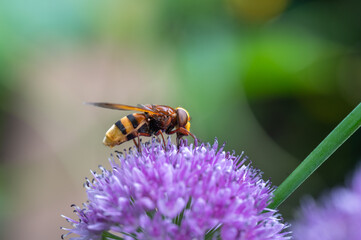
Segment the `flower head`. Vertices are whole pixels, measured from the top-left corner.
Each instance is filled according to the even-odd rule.
[[[342,239],[353,240],[360,239],[361,235],[361,167],[355,173],[350,187],[340,187],[333,190],[322,198],[318,203],[311,198],[304,202],[297,219],[293,225],[293,231],[296,239],[309,240],[313,239],[332,240],[337,240]]]
[[[266,208],[271,200],[273,189],[269,181],[262,180],[260,171],[253,168],[249,164],[245,165],[246,158],[242,156],[235,156],[218,148],[217,140],[213,145],[189,146],[185,143],[178,148],[169,142],[165,151],[160,143],[154,142],[143,145],[142,154],[133,151],[110,158],[111,172],[100,166],[101,174],[93,173],[94,180],[85,184],[89,201],[85,204],[83,209],[74,206],[79,219],[78,221],[65,217],[74,228],[64,229],[79,236],[71,239],[101,239],[102,234],[109,231],[125,239],[203,239],[206,235],[211,238],[218,236],[226,240],[239,239],[258,240],[279,239],[289,239],[288,233],[284,231],[288,226],[282,223],[280,215],[274,210]]]

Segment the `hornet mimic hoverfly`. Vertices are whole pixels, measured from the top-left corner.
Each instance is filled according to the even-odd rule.
[[[190,114],[183,108],[179,107],[175,109],[171,107],[163,105],[153,105],[149,104],[145,105],[131,106],[119,104],[96,102],[94,103],[86,103],[99,107],[120,110],[138,111],[141,113],[136,113],[130,114],[122,118],[112,125],[105,135],[103,142],[106,146],[112,147],[128,141],[132,139],[139,152],[141,146],[139,137],[144,136],[161,135],[165,148],[165,143],[163,133],[164,132],[169,135],[176,133],[177,135],[176,141],[179,148],[180,143],[180,139],[184,136],[190,135],[196,140],[195,136],[190,131]],[[137,137],[138,142],[134,141]]]

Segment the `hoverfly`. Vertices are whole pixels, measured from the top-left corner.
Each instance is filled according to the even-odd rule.
[[[93,103],[86,103],[94,106],[118,110],[138,111],[141,113],[134,113],[126,116],[114,123],[106,133],[103,142],[106,146],[112,147],[121,144],[132,139],[139,152],[141,151],[140,136],[145,136],[149,137],[153,135],[157,136],[161,135],[165,147],[166,147],[163,132],[169,135],[176,133],[177,135],[176,141],[179,148],[180,143],[180,139],[184,136],[190,135],[196,140],[195,136],[190,131],[190,114],[183,108],[179,107],[175,109],[171,107],[163,105],[150,105],[152,104],[132,106],[120,104],[98,102]],[[134,138],[139,138],[137,143]]]

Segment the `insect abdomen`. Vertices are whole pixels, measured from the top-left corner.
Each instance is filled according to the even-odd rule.
[[[145,132],[149,131],[148,126],[145,115],[143,114],[138,113],[134,113],[124,117],[119,120],[114,124],[111,127],[106,133],[104,138],[103,143],[108,146],[113,146],[118,145],[122,143],[137,137],[138,132]]]

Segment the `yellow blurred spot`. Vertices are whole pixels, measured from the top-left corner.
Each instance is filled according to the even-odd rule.
[[[252,22],[261,22],[266,21],[282,13],[285,9],[289,2],[289,0],[227,0],[229,6],[232,12],[239,17]]]

